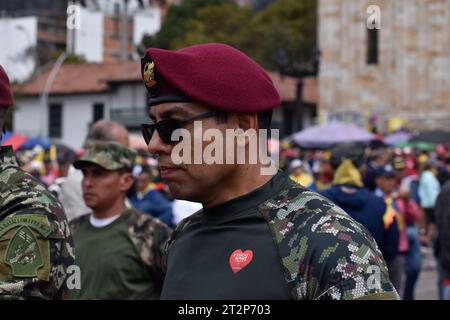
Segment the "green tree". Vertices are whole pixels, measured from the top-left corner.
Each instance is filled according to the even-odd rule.
[[[234,3],[224,3],[224,4],[212,6],[207,6],[199,10],[194,18],[189,20],[186,24],[185,32],[183,36],[175,39],[172,42],[174,48],[179,48],[195,44],[210,42],[222,42],[236,47],[240,47],[240,34],[243,28],[252,17],[253,13],[251,8],[245,7],[242,8]]]
[[[316,27],[317,21],[316,16],[317,0],[279,0],[256,14],[246,27],[241,34],[241,49],[267,68],[272,69],[277,68],[276,53],[283,49],[286,53],[291,68],[311,59],[311,56],[316,45]]]
[[[266,68],[271,69],[278,69],[281,61],[277,61],[277,53],[283,50],[287,63],[287,69],[291,69],[310,60],[316,46],[316,20],[317,0],[289,0],[267,1],[272,3],[259,10],[249,7],[239,7],[234,1],[220,0],[185,0],[181,6],[172,6],[160,31],[155,37],[146,37],[143,42],[145,47],[156,47],[174,49],[200,43],[211,42],[223,42],[238,48],[246,53]]]
[[[172,44],[173,40],[175,42],[185,34],[186,25],[189,21],[196,16],[198,10],[207,6],[221,5],[222,4],[231,2],[231,0],[185,0],[179,5],[172,5],[168,11],[160,31],[154,36],[144,36],[143,43],[145,47],[157,47],[167,49],[173,49],[174,47]]]

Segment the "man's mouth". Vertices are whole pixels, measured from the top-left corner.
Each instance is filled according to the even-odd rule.
[[[93,197],[97,196],[93,193],[85,193],[82,195],[86,198],[87,197]]]
[[[182,169],[180,167],[165,165],[161,165],[159,166],[161,177],[164,178],[169,178],[174,174],[177,172],[178,172]]]

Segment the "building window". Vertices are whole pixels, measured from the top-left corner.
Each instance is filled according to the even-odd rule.
[[[367,55],[367,64],[378,64],[378,29],[368,29],[368,34]]]
[[[62,136],[62,104],[50,104],[49,107],[49,130],[48,130],[50,139],[51,138],[61,138]]]
[[[102,103],[95,103],[93,106],[93,122],[95,122],[99,120],[104,118],[104,104]]]

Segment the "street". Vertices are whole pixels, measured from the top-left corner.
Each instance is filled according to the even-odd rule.
[[[431,252],[423,253],[423,257],[422,270],[419,277],[419,280],[416,286],[416,300],[438,300],[437,282],[438,276],[437,269],[429,264],[432,264],[434,259]]]

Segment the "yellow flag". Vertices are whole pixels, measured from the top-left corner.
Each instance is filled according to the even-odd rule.
[[[50,148],[49,156],[51,161],[56,161],[57,159],[57,149],[55,144],[52,144]]]

